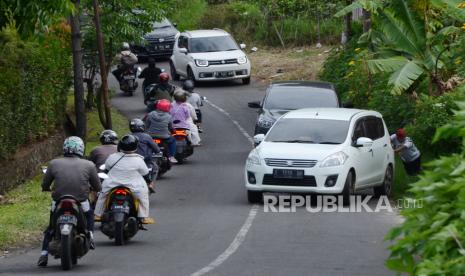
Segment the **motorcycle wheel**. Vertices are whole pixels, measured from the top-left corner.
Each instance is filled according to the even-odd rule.
[[[183,164],[184,162],[184,158],[182,154],[175,154],[175,158],[178,162],[178,164]]]
[[[71,236],[72,231],[71,230],[69,235],[61,235],[61,252],[60,256],[61,260],[61,266],[63,270],[70,270],[72,266],[73,262],[73,258],[72,253],[73,255],[72,248],[72,234]]]
[[[115,245],[116,245],[120,246],[124,244],[124,226],[123,221],[119,222],[115,222],[115,231],[114,235],[115,239]]]

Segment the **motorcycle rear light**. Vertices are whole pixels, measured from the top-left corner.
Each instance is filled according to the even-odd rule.
[[[176,136],[187,136],[187,134],[185,130],[176,130],[174,134]]]
[[[154,139],[155,143],[157,144],[161,144],[162,140],[161,142],[161,139]]]
[[[72,213],[68,211],[65,211],[64,214],[66,215],[70,215]]]
[[[60,203],[60,208],[65,209],[73,209],[73,206],[74,202],[69,200],[65,200]]]
[[[119,189],[115,191],[115,195],[122,195],[126,196],[127,195],[127,191],[123,189]]]

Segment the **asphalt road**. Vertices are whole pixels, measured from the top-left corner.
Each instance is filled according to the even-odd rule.
[[[65,275],[290,275],[394,275],[384,267],[384,261],[388,257],[387,244],[383,240],[385,232],[400,221],[399,216],[391,212],[371,213],[310,213],[301,208],[296,213],[265,213],[262,206],[252,206],[247,203],[243,179],[243,169],[246,157],[251,148],[250,142],[239,126],[252,136],[256,112],[247,108],[247,102],[260,99],[264,94],[264,87],[256,83],[246,86],[232,82],[200,85],[196,90],[224,112],[208,104],[203,109],[205,132],[202,136],[204,146],[197,149],[186,164],[176,166],[161,180],[157,182],[157,193],[151,197],[151,214],[158,222],[148,227],[150,231],[138,233],[126,246],[116,247],[104,234],[96,233],[97,249],[80,259],[78,265]],[[0,259],[0,275],[34,275],[38,274],[57,275],[65,274],[60,269],[58,260],[50,259],[48,268],[39,268],[35,266],[40,250],[36,248],[23,253]],[[140,88],[133,98],[125,97],[118,93],[112,103],[129,118],[140,117],[145,113]],[[166,62],[161,66],[168,70]]]

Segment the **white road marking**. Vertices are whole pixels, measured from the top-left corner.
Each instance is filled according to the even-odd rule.
[[[214,260],[209,264],[201,269],[190,275],[193,276],[201,276],[206,274],[218,267],[228,259],[232,255],[233,255],[244,241],[247,234],[256,216],[259,209],[259,205],[253,205],[245,222],[228,248]],[[205,102],[214,108],[228,117],[245,137],[249,140],[249,141],[253,146],[253,139],[237,121],[233,119],[231,115],[226,111],[220,107],[208,101]]]

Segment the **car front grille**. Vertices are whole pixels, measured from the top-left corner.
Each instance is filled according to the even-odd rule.
[[[276,167],[292,167],[307,168],[311,168],[315,166],[317,162],[317,160],[309,160],[289,159],[279,159],[265,158],[265,162],[267,166]]]
[[[303,179],[292,179],[274,178],[272,174],[265,174],[262,183],[264,185],[285,186],[294,186],[311,187],[315,187],[317,186],[315,177],[313,176],[306,176],[305,175]]]
[[[237,63],[237,59],[227,59],[225,60],[212,60],[208,61],[209,65],[218,65],[229,64],[233,64]]]
[[[147,37],[145,38],[147,42],[149,42],[151,44],[157,44],[164,43],[173,44],[175,40],[175,38],[174,36],[171,36],[167,37]],[[160,41],[161,38],[164,41]]]

